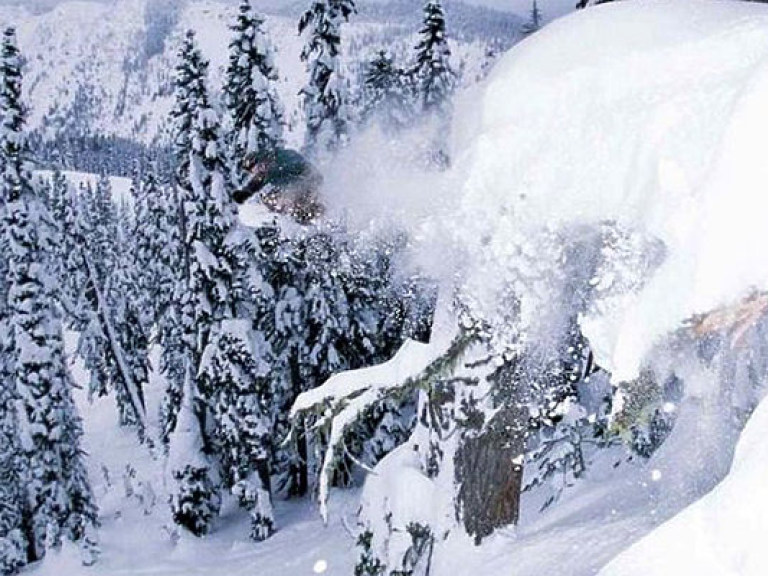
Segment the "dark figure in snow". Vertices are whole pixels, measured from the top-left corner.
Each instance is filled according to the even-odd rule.
[[[297,152],[289,149],[278,148],[278,149],[249,154],[243,161],[243,167],[251,176],[244,186],[233,194],[234,200],[241,204],[257,193],[262,202],[272,211],[289,215],[301,223],[308,223],[323,213],[324,209],[318,198],[318,191],[323,181],[322,176],[313,165]]]

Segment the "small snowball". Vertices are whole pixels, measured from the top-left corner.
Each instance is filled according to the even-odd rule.
[[[657,482],[661,479],[662,475],[661,471],[657,469],[654,469],[651,473],[651,477],[652,481]]]
[[[313,567],[313,572],[316,574],[322,574],[326,572],[328,567],[328,565],[326,561],[321,559],[321,560],[316,561]]]

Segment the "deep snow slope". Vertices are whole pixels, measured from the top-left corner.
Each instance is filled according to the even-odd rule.
[[[139,445],[134,430],[119,428],[114,399],[109,397],[89,401],[85,392],[88,375],[81,362],[73,361],[71,367],[75,381],[82,386],[75,394],[84,422],[84,444],[90,477],[99,506],[101,526],[99,534],[102,553],[97,564],[91,568],[82,566],[78,550],[70,544],[65,544],[60,552],[50,552],[43,562],[24,571],[40,576],[113,576],[135,574],[151,576],[181,576],[194,575],[217,576],[300,576],[312,574],[317,561],[324,561],[329,575],[350,576],[354,561],[354,540],[344,525],[354,526],[357,494],[354,490],[334,498],[333,517],[326,528],[320,519],[313,502],[302,500],[276,501],[277,533],[265,543],[256,545],[248,538],[250,518],[232,501],[226,501],[212,534],[202,539],[176,530],[170,516],[164,456]],[[159,409],[164,382],[158,373],[151,375],[147,398],[150,434],[156,437]],[[75,350],[76,336],[70,333],[67,337],[67,349],[70,354]],[[152,364],[157,367],[159,360],[156,349]]]
[[[768,566],[768,548],[765,543],[765,536],[768,532],[768,494],[765,483],[768,472],[768,444],[764,441],[768,430],[768,402],[763,402],[753,415],[744,431],[737,447],[733,465],[728,477],[708,495],[653,532],[614,560],[601,572],[600,576],[722,576],[763,576]]]
[[[768,287],[768,261],[763,254],[768,238],[765,216],[768,212],[768,165],[763,154],[768,142],[768,10],[764,5],[738,2],[643,0],[606,4],[562,18],[509,51],[496,66],[479,104],[471,102],[472,114],[463,114],[463,141],[459,142],[460,205],[450,226],[465,251],[476,297],[490,306],[505,282],[521,282],[524,315],[535,318],[548,301],[547,290],[535,282],[536,270],[557,269],[561,254],[535,242],[543,233],[614,222],[641,241],[657,245],[657,269],[634,282],[643,289],[617,296],[615,271],[594,279],[594,285],[613,297],[598,303],[583,325],[601,363],[618,380],[634,378],[652,345],[693,315],[733,302],[754,289]],[[526,254],[536,254],[536,258],[520,263]],[[614,268],[633,266],[617,260]]]

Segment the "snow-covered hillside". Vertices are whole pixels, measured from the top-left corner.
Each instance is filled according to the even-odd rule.
[[[764,402],[756,411],[745,429],[737,447],[733,466],[727,478],[709,494],[623,553],[600,572],[600,576],[665,576],[671,574],[686,576],[759,576],[765,573],[768,557],[764,536],[768,531],[768,504],[766,500],[765,479],[768,469],[768,447],[765,441],[765,435],[768,428],[768,403]]]
[[[50,11],[34,13],[20,6],[0,6],[0,25],[17,25],[21,47],[27,58],[26,87],[30,108],[30,126],[47,134],[84,134],[113,135],[150,142],[160,134],[171,106],[171,83],[179,37],[189,27],[197,31],[203,52],[211,61],[211,85],[218,90],[231,34],[229,28],[238,5],[217,0],[197,0],[181,3],[150,0],[122,0],[111,2],[72,1],[60,3]],[[298,141],[303,124],[297,117],[298,91],[307,78],[305,68],[299,57],[303,41],[297,34],[297,10],[283,10],[278,13],[267,5],[268,17],[267,28],[277,48],[277,64],[281,78],[278,88],[287,110],[290,123],[288,139]],[[463,66],[465,77],[471,79],[477,76],[483,64],[487,45],[510,45],[516,39],[513,31],[521,22],[515,16],[476,9],[462,14],[466,18],[457,22],[456,36],[466,39],[454,42],[454,59],[457,67]],[[386,11],[365,10],[345,27],[347,59],[358,61],[381,47],[413,46],[420,15],[415,12],[411,23],[401,15],[387,19]],[[476,28],[496,15],[498,30],[507,36],[481,38]]]

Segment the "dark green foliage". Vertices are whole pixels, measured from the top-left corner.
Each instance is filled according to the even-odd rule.
[[[210,531],[212,520],[218,515],[220,507],[220,498],[218,494],[218,487],[211,482],[210,471],[206,468],[187,465],[180,470],[173,470],[173,477],[180,488],[178,492],[173,495],[171,503],[174,522],[188,530],[196,536],[203,536]]]

